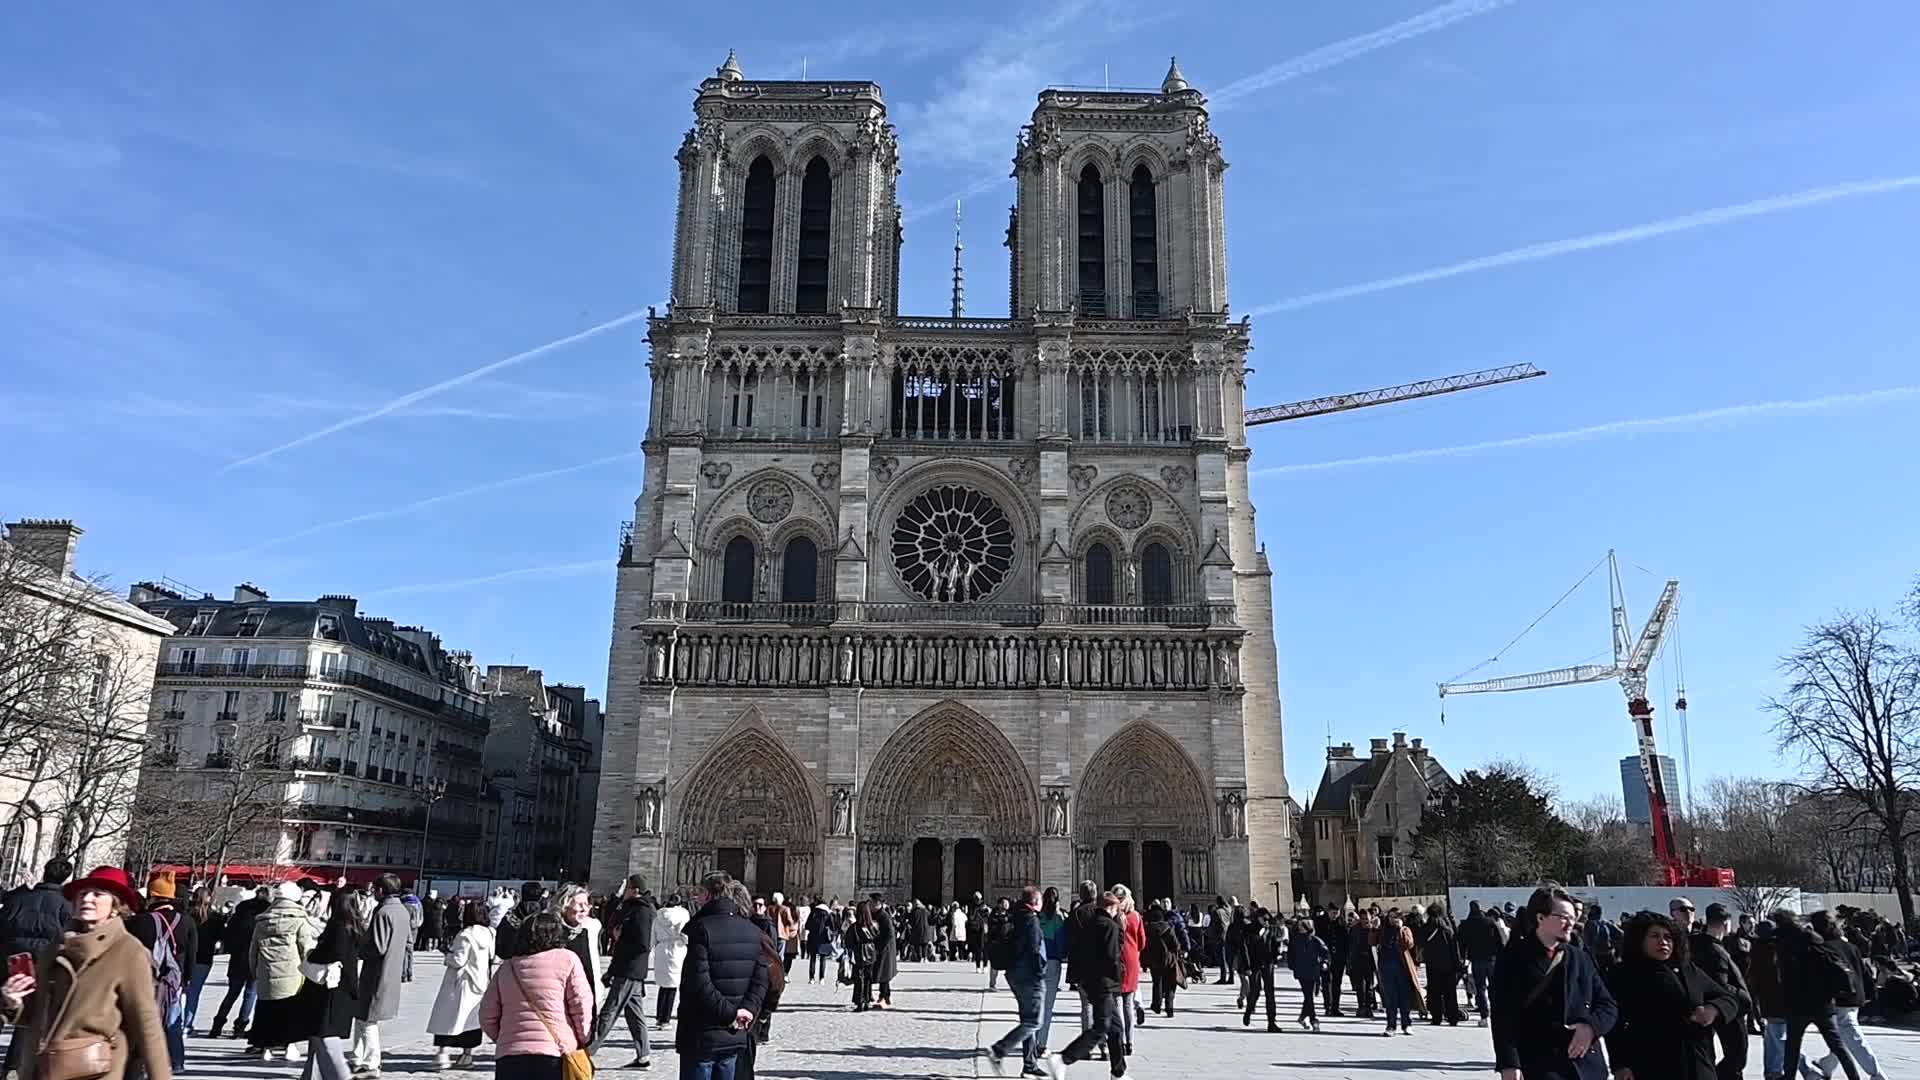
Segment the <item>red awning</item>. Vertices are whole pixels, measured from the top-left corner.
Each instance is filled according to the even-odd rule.
[[[230,882],[239,879],[257,882],[297,881],[322,876],[306,868],[292,866],[237,864],[229,864],[224,867],[224,873]],[[218,868],[213,864],[205,864],[195,867],[190,867],[183,864],[158,864],[153,869],[157,871],[169,871],[176,875],[202,879],[213,877]]]

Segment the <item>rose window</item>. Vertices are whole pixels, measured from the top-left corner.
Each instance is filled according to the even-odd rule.
[[[892,531],[892,552],[895,568],[909,588],[925,599],[940,602],[978,601],[998,591],[1009,575],[1013,557],[1013,529],[1006,515],[992,499],[963,485],[936,486],[914,498],[899,515]]]

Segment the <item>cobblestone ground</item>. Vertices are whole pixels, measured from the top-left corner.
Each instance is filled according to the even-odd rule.
[[[967,964],[903,965],[892,1011],[852,1014],[844,989],[826,984],[808,985],[800,968],[775,1021],[775,1041],[762,1057],[758,1074],[771,1080],[880,1080],[893,1077],[970,1078],[992,1075],[981,1050],[1015,1023],[1011,995],[1004,989],[985,992],[986,977]],[[1288,1021],[1299,1009],[1300,997],[1286,979],[1277,1003],[1286,1034],[1268,1034],[1261,1014],[1251,1028],[1242,1028],[1230,987],[1196,985],[1179,996],[1178,1015],[1170,1021],[1148,1014],[1148,1024],[1136,1031],[1129,1075],[1137,1080],[1271,1076],[1323,1080],[1368,1080],[1385,1076],[1446,1080],[1492,1071],[1487,1033],[1478,1027],[1432,1028],[1416,1021],[1414,1036],[1383,1038],[1373,1020],[1324,1019],[1322,1032],[1310,1035]],[[387,1075],[432,1072],[433,1049],[424,1027],[442,971],[439,956],[421,953],[400,1019],[383,1027]],[[245,1059],[236,1040],[189,1039],[189,1074],[251,1080],[288,1080],[301,1065]],[[1887,1078],[1920,1077],[1920,1032],[1871,1027],[1866,1030]],[[677,1075],[670,1032],[655,1037],[654,1067],[646,1073],[619,1068],[632,1057],[623,1027],[599,1056],[602,1075],[618,1080]],[[204,991],[199,1024],[205,1028],[224,993],[222,962]],[[1063,991],[1055,1050],[1077,1032],[1077,1003]],[[1069,1077],[1098,1080],[1108,1075],[1105,1063],[1086,1061],[1069,1069]],[[475,1080],[493,1075],[485,1048],[477,1071],[448,1073],[449,1080]],[[1761,1077],[1760,1039],[1754,1038],[1747,1077]]]

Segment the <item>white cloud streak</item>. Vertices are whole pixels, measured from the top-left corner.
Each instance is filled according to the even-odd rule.
[[[610,331],[647,317],[648,310],[641,307],[580,331],[531,348],[392,399],[386,403],[266,450],[236,460],[221,468],[221,472],[259,463],[285,452],[372,421],[508,368]]]
[[[986,157],[997,151],[1006,128],[1003,118],[1030,106],[1034,74],[1017,64],[997,59],[969,71],[960,89],[923,107],[923,122],[935,129],[932,148],[955,157]],[[1316,73],[1477,16],[1516,4],[1519,0],[1455,0],[1375,31],[1350,37],[1303,53],[1244,77],[1208,94],[1208,104],[1215,108],[1229,107],[1236,101],[1274,86]],[[907,210],[902,219],[909,222],[946,211],[954,204],[1010,183],[1007,173],[1000,170],[940,198]],[[975,82],[988,83],[995,93],[984,96]],[[1063,10],[1066,15],[1077,14],[1082,4],[1072,4]],[[1055,29],[1065,21],[1057,16],[1046,24]],[[991,108],[981,106],[986,96],[998,104]],[[1036,35],[1023,30],[1022,40],[1033,41]]]
[[[500,479],[421,499],[397,506],[329,520],[280,536],[269,539],[232,553],[236,555],[249,554],[324,532],[359,524],[405,516],[439,505],[502,489],[580,472],[642,457],[644,451],[631,451],[579,463]]]
[[[1454,0],[1377,30],[1347,38],[1293,57],[1230,83],[1208,94],[1209,104],[1216,108],[1229,106],[1240,99],[1280,84],[1314,74],[1400,43],[1432,33],[1460,22],[1511,6],[1519,0]]]
[[[1892,193],[1920,187],[1920,174],[1834,184],[1585,236],[1541,243],[1433,268],[1305,294],[1254,308],[1243,314],[1255,316],[1285,312],[1509,266],[1545,260],[1812,207],[1844,200]]]
[[[380,597],[438,591],[454,591],[481,586],[524,580],[569,576],[606,570],[613,565],[613,560],[604,558],[593,560],[518,568],[480,576],[436,582],[408,584],[373,590],[366,593],[362,597]]]
[[[1675,429],[1788,415],[1808,414],[1899,403],[1920,402],[1920,384],[1797,400],[1751,403],[1663,416],[1620,420],[1565,430],[1530,434],[1478,442],[1316,462],[1280,465],[1253,470],[1252,476],[1263,477],[1436,460],[1490,451],[1570,442],[1651,431]]]

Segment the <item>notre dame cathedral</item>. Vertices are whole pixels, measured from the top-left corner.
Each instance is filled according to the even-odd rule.
[[[642,490],[620,548],[594,880],[640,871],[662,893],[721,867],[760,892],[943,899],[1090,878],[1184,901],[1264,892],[1291,877],[1269,566],[1256,542],[1242,411],[1249,327],[1228,317],[1222,155],[1201,95],[1173,66],[1159,90],[1045,89],[1016,146],[1017,203],[1008,224],[1010,318],[964,318],[956,269],[953,312],[932,318],[899,312],[899,153],[879,86],[869,82],[749,80],[731,56],[695,97],[695,123],[681,146],[670,309],[650,322],[652,392]]]

